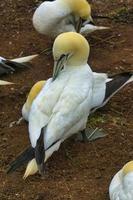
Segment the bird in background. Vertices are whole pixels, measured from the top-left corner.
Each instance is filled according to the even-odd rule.
[[[1,76],[14,73],[15,72],[22,69],[28,68],[28,67],[27,63],[29,62],[38,56],[40,54],[34,54],[36,55],[32,55],[24,57],[23,57],[12,59],[11,60],[0,56],[0,76]]]
[[[25,163],[29,162],[27,167],[30,172],[25,175],[26,177],[39,171],[39,173],[43,175],[44,173],[45,164],[44,164],[53,153],[58,150],[62,142],[71,136],[81,130],[84,135],[89,112],[91,110],[93,87],[94,80],[93,77],[93,73],[87,62],[90,50],[89,45],[86,39],[81,35],[77,33],[73,32],[67,32],[59,35],[55,40],[53,47],[54,66],[53,73],[53,77],[47,80],[45,85],[39,94],[35,99],[32,104],[30,111],[29,118],[29,134],[31,146],[22,153],[19,158],[14,161],[10,166],[8,173],[14,170],[18,167]],[[37,165],[37,171],[35,170]]]
[[[133,200],[133,161],[131,161],[124,165],[124,166],[121,170],[116,173],[111,182],[109,188],[109,192],[110,200]]]
[[[19,70],[26,68],[28,68],[28,65],[26,63],[30,62],[33,59],[39,55],[37,54],[35,55],[33,55],[19,58],[11,59],[11,60],[0,56],[0,77],[4,76],[8,74],[11,74]],[[2,80],[0,80],[0,85],[9,85],[14,84],[14,83]]]
[[[56,0],[54,1],[46,1],[41,4],[36,10],[33,16],[33,25],[36,30],[41,34],[43,34],[51,37],[54,38],[61,33],[65,32],[69,32],[73,31],[74,32],[78,32],[85,36],[94,31],[99,30],[108,29],[108,27],[99,26],[95,26],[93,22],[93,20],[91,16],[91,7],[87,0]]]

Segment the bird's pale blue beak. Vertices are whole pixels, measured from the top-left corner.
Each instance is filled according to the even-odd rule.
[[[86,20],[83,24],[84,27],[86,24],[90,24],[95,25],[93,18],[91,16],[87,19],[89,20]]]
[[[61,55],[61,56],[58,60],[54,62],[53,76],[53,81],[56,79],[60,72],[63,68],[66,61],[68,57],[68,53],[67,55],[62,54],[64,55]]]

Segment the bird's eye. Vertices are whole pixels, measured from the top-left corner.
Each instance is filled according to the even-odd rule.
[[[67,59],[69,55],[70,54],[62,54],[59,59],[59,60],[63,60],[61,59],[66,58]]]

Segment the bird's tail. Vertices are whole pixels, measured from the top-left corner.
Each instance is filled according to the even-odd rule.
[[[111,98],[125,86],[129,83],[133,82],[133,72],[124,72],[122,73],[110,76],[108,76],[108,78],[106,82],[106,88],[105,97],[101,105],[100,105],[96,107],[91,110],[91,113],[95,112],[96,110],[104,106]]]
[[[131,82],[133,82],[133,72],[128,73],[130,74],[130,77],[126,83],[127,84]]]
[[[6,81],[0,80],[0,85],[9,85],[14,84],[14,83]]]
[[[30,147],[29,147],[21,153],[14,161],[10,163],[9,168],[7,170],[7,174],[14,172],[15,170],[19,168],[23,165],[26,164],[35,157],[34,148]]]
[[[40,54],[35,54],[33,55],[32,55],[24,57],[16,58],[11,60],[11,61],[19,63],[24,63],[29,62],[38,56]]]
[[[104,102],[111,98],[111,97],[124,87],[124,86],[133,81],[133,72],[124,72],[119,74],[111,76],[108,77],[110,81],[107,81],[106,86],[106,90]]]

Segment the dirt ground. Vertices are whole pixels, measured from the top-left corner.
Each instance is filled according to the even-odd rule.
[[[45,200],[65,200],[69,199],[74,200],[109,200],[108,193],[108,187],[112,177],[125,163],[133,158],[133,104],[133,84],[126,87],[110,101],[106,107],[100,111],[96,113],[91,122],[94,126],[102,127],[108,135],[106,138],[90,143],[85,143],[76,142],[72,139],[67,140],[61,147],[59,151],[54,154],[48,162],[48,167],[44,180],[38,175],[30,177],[26,180],[22,179],[25,167],[10,175],[5,174],[9,163],[29,144],[27,122],[22,122],[20,125],[9,128],[10,122],[18,119],[21,115],[21,108],[25,101],[27,93],[33,84],[39,80],[46,79],[51,76],[53,61],[52,56],[45,56],[35,60],[32,67],[19,73],[4,77],[4,80],[13,81],[16,85],[9,87],[5,86],[0,88],[0,172],[0,199],[3,200]],[[93,71],[115,73],[126,71],[133,70],[133,15],[130,11],[133,5],[132,0],[92,0],[93,15],[108,16],[107,18],[95,18],[96,23],[111,27],[112,29],[93,34],[88,37],[91,47],[91,53],[89,61]],[[9,58],[33,54],[41,51],[52,44],[50,40],[44,36],[40,35],[33,29],[31,20],[33,13],[39,2],[38,0],[1,0],[0,5],[0,55]],[[68,154],[67,158],[65,154],[66,150]]]

